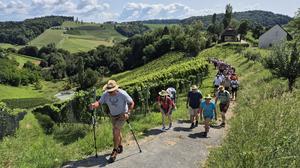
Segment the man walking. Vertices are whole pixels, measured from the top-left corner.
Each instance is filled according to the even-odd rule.
[[[134,102],[131,97],[127,94],[127,92],[123,90],[118,88],[117,82],[113,80],[109,80],[107,84],[103,87],[104,93],[100,100],[95,102],[90,105],[90,108],[93,109],[97,108],[104,104],[107,104],[109,109],[110,113],[112,119],[113,133],[114,148],[110,156],[109,161],[110,162],[114,162],[116,158],[117,154],[123,153],[122,138],[121,130],[126,120],[128,120],[130,113],[134,107]]]
[[[187,108],[189,109],[190,117],[191,124],[190,129],[194,129],[193,128],[198,126],[199,114],[198,115],[200,108],[200,104],[202,100],[202,95],[200,91],[199,91],[197,86],[196,85],[192,85],[191,89],[188,93],[186,105]],[[201,118],[202,120],[202,113],[200,113]]]
[[[220,109],[222,117],[222,122],[220,126],[225,127],[225,115],[229,107],[230,103],[230,93],[226,90],[225,90],[224,86],[221,85],[219,88],[219,90],[216,96],[215,103],[216,105],[217,103],[217,101],[220,100]]]
[[[205,124],[204,129],[205,127],[204,137],[207,137],[207,133],[209,132],[210,122],[215,116],[216,121],[217,119],[216,108],[214,103],[211,102],[212,97],[209,95],[208,94],[205,98],[205,101],[201,103],[201,107],[200,110],[203,114],[205,122]]]

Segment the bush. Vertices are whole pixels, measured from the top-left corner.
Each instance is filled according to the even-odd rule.
[[[41,126],[44,130],[45,133],[47,134],[51,134],[53,132],[53,128],[55,124],[55,122],[47,115],[42,114],[38,113],[36,113],[35,116]]]
[[[72,143],[76,141],[81,138],[84,138],[87,133],[88,133],[89,129],[88,125],[78,124],[61,124],[54,127],[53,136],[56,140],[63,143],[63,145],[67,145]]]
[[[247,57],[248,62],[250,60],[255,61],[259,61],[261,58],[261,53],[258,51],[254,49],[248,49],[244,51],[243,54],[246,59]]]

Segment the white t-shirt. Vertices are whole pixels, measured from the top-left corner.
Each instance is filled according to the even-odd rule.
[[[112,96],[107,92],[106,91],[100,99],[99,102],[101,104],[107,104],[109,108],[111,115],[114,116],[124,113],[128,112],[128,103],[130,103],[133,101],[131,97],[129,96],[127,92],[121,89],[118,89],[118,91],[116,95]]]

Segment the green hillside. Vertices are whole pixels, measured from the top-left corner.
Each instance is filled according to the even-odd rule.
[[[39,65],[39,64],[41,60],[42,59],[40,59],[33,57],[22,55],[14,53],[10,53],[8,57],[11,59],[15,59],[19,64],[19,67],[23,67],[24,64],[29,61],[35,64],[35,65]]]
[[[48,29],[36,38],[29,42],[28,44],[30,45],[39,47],[39,48],[48,44],[53,43],[57,45],[58,44],[64,39],[63,30],[58,30]]]
[[[112,46],[114,42],[121,41],[127,38],[123,36],[116,31],[115,30],[113,25],[109,24],[103,24],[81,23],[77,23],[68,21],[63,23],[62,27],[59,29],[49,29],[35,39],[30,42],[29,41],[29,45],[40,47],[44,46],[50,43],[54,43],[59,48],[65,49],[73,53],[81,51],[88,51],[100,45]]]

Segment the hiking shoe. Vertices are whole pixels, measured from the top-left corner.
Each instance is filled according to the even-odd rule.
[[[171,129],[172,125],[172,123],[170,123],[168,129]]]
[[[161,130],[164,131],[166,131],[164,130],[166,129],[164,125]]]
[[[220,125],[221,127],[225,127],[225,123],[221,123]]]
[[[190,129],[193,129],[194,127],[194,123],[192,123],[190,127]]]
[[[207,135],[207,132],[204,132],[203,134],[203,138],[204,136],[206,139]]]
[[[121,145],[119,145],[117,149],[117,153],[120,154],[123,152],[123,146]]]
[[[108,161],[109,163],[113,163],[116,159],[117,153],[117,149],[113,149],[113,150]]]
[[[198,127],[198,121],[196,121],[195,127]]]

